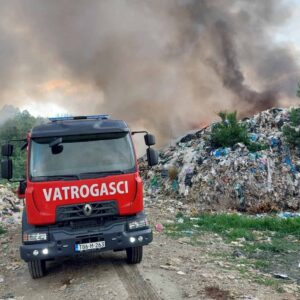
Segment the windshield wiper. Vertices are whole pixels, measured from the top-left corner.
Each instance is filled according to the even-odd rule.
[[[84,178],[95,177],[105,177],[110,175],[125,174],[125,172],[121,170],[115,170],[113,171],[108,171],[96,172],[92,172],[80,173],[79,176],[81,178],[86,177]]]
[[[42,176],[32,177],[33,181],[42,181],[59,180],[70,180],[79,179],[81,178],[77,175],[56,175],[52,176]]]

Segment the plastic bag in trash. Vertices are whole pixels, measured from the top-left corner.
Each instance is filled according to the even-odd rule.
[[[258,134],[254,133],[251,133],[249,136],[251,141],[254,142],[256,142],[258,139]]]
[[[164,227],[161,223],[159,223],[155,225],[155,227],[156,231],[160,232],[163,231]]]

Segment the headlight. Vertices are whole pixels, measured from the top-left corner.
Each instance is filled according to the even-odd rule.
[[[148,225],[147,219],[146,218],[144,219],[139,219],[128,223],[128,226],[130,230],[133,230],[145,227],[149,226]]]
[[[48,234],[46,233],[37,232],[35,233],[23,233],[23,241],[26,242],[33,242],[44,241],[48,240]]]

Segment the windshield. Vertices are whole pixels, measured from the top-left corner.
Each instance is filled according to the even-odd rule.
[[[106,133],[104,134],[90,135],[43,138],[37,138],[31,141],[30,164],[29,173],[32,180],[47,180],[47,177],[57,177],[57,179],[76,178],[96,177],[102,173],[110,174],[127,173],[135,170],[135,157],[130,137],[128,133]],[[60,151],[55,151],[54,147],[60,147]],[[63,178],[58,178],[60,176]]]

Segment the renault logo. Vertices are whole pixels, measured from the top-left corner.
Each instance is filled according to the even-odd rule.
[[[91,215],[93,210],[90,204],[85,204],[83,208],[83,212],[85,216],[89,216]]]

